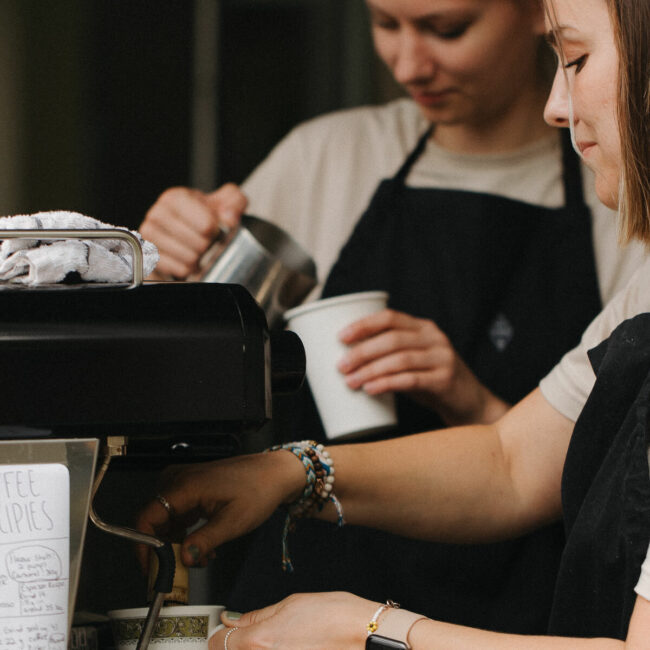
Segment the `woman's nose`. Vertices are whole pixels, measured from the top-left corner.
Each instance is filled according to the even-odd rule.
[[[432,55],[423,37],[413,32],[407,32],[402,35],[393,68],[393,74],[397,82],[401,84],[408,84],[422,80],[426,80],[432,76],[436,66]]]
[[[559,66],[556,72],[551,90],[544,109],[544,119],[549,125],[559,127],[569,127],[569,93],[568,84],[564,69]]]

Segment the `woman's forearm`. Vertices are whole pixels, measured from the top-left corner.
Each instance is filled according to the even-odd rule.
[[[497,633],[435,621],[426,619],[417,622],[410,631],[409,640],[412,650],[624,650],[625,643],[618,640],[602,638],[584,639],[560,637],[536,636],[531,636]]]
[[[400,621],[396,621],[393,610],[378,607],[378,603],[342,592],[295,594],[278,603],[256,611],[246,613],[234,620],[222,619],[228,629],[236,626],[238,647],[245,648],[271,647],[301,650],[308,648],[327,650],[334,648],[361,649],[365,646],[367,625],[370,620],[378,623],[376,634],[390,638],[406,639],[413,650],[628,650],[629,646],[615,639],[600,638],[584,639],[564,637],[530,636],[492,632],[440,622],[405,612]],[[210,650],[224,647],[225,630],[215,633],[210,642]],[[648,636],[639,634],[640,645],[634,646],[629,650],[648,650]]]
[[[536,390],[495,424],[444,430],[377,443],[329,447],[335,470],[334,493],[342,503],[345,521],[421,539],[456,542],[486,542],[515,536],[558,518],[560,511],[560,478],[573,423],[554,411]],[[189,565],[204,560],[216,546],[259,527],[279,506],[301,500],[305,487],[305,468],[295,453],[283,451],[242,456],[169,470],[161,484],[161,492],[173,509],[171,514],[154,499],[139,513],[138,529],[150,533],[167,532],[177,518],[185,525],[201,516],[207,523],[186,537],[182,559]],[[330,502],[322,512],[310,513],[336,522],[337,512]]]
[[[537,392],[512,410],[496,424],[449,429],[375,443],[328,448],[336,466],[335,493],[342,503],[346,521],[423,539],[454,542],[492,541],[515,536],[558,517],[560,513],[560,477],[572,424],[554,411]],[[539,437],[534,455],[526,441],[538,436],[543,427],[548,430],[549,417],[556,433],[545,433],[544,449],[540,452]],[[334,509],[325,509],[323,517],[334,519]]]
[[[474,541],[489,533],[486,525],[493,529],[493,537],[500,538],[508,535],[498,523],[511,517],[508,505],[514,503],[503,453],[497,434],[493,426],[472,426],[427,433],[365,445],[355,445],[344,448],[329,448],[336,467],[335,491],[344,508],[345,518],[348,523],[377,528],[412,537],[442,541]]]

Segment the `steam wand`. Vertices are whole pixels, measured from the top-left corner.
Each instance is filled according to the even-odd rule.
[[[114,456],[122,456],[126,455],[127,436],[108,436],[106,440],[104,458],[96,476],[93,486],[89,511],[89,518],[100,530],[152,547],[157,554],[159,570],[153,588],[155,595],[149,608],[143,629],[138,642],[136,650],[147,650],[153,630],[166,594],[172,591],[175,571],[175,560],[172,545],[168,542],[164,542],[152,535],[146,534],[127,527],[121,527],[106,523],[99,518],[94,509],[94,499],[100,485],[106,473],[111,460]]]

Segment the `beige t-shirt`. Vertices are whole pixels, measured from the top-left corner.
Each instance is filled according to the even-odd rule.
[[[578,346],[566,353],[560,361],[540,383],[540,388],[547,401],[558,411],[573,421],[577,419],[595,382],[595,375],[588,359],[587,352],[608,337],[620,322],[639,314],[650,311],[650,258],[646,260],[634,274],[625,288],[612,299],[586,329]]]
[[[366,208],[380,181],[395,174],[428,126],[416,105],[410,99],[400,99],[385,105],[341,111],[317,118],[297,127],[280,143],[243,184],[243,189],[250,201],[248,212],[272,221],[287,230],[315,259],[321,283],[326,278],[342,247],[349,237],[358,219]],[[448,152],[430,141],[408,176],[407,184],[411,186],[456,189],[490,193],[554,209],[564,204],[560,140],[553,136],[508,154],[471,155]],[[617,226],[615,214],[603,206],[595,196],[590,170],[583,168],[585,199],[592,212],[593,241],[601,296],[604,303],[624,284],[641,261],[642,248],[634,244],[622,249],[617,246]]]
[[[649,549],[646,558],[642,566],[639,580],[635,588],[636,593],[650,601],[650,547]]]
[[[636,593],[648,600],[650,600],[650,548],[648,548],[648,553],[642,566],[641,567],[641,575],[635,589]]]

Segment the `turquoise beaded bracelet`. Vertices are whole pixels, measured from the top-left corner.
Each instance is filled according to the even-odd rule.
[[[343,509],[333,490],[335,474],[333,460],[323,445],[310,440],[292,442],[274,446],[266,451],[287,450],[294,454],[302,463],[306,473],[306,483],[301,497],[287,507],[287,514],[283,528],[282,545],[282,566],[285,571],[292,572],[293,568],[288,549],[288,534],[295,529],[295,524],[297,520],[308,515],[316,507],[320,512],[327,502],[332,502],[337,510],[337,523],[339,527],[344,525]]]

